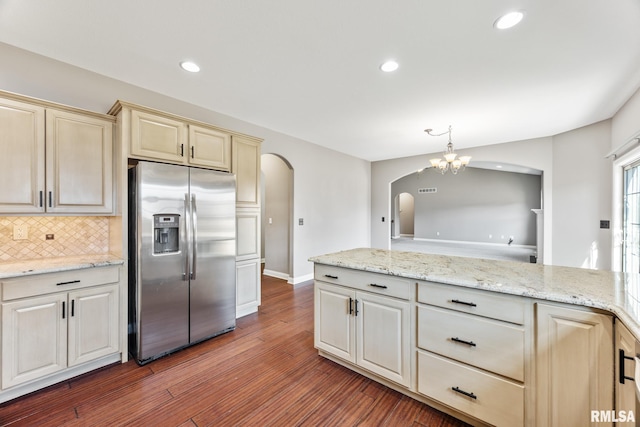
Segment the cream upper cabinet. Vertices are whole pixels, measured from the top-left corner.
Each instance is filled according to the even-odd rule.
[[[3,154],[0,158],[0,213],[23,214],[42,213],[91,214],[108,214],[113,212],[113,120],[98,114],[69,109],[69,111],[50,107],[45,102],[41,105],[12,99],[0,98],[0,148]]]
[[[186,165],[197,166],[224,171],[231,171],[231,135],[219,129],[189,122],[170,115],[145,111],[131,107],[131,136],[130,156],[137,158],[157,160]]]
[[[54,213],[111,213],[113,209],[113,138],[112,131],[113,125],[111,121],[59,110],[46,109],[46,211]]]
[[[39,106],[0,98],[0,165],[0,213],[33,213],[44,212],[45,170],[45,109]]]
[[[260,207],[260,176],[261,172],[260,165],[260,142],[258,141],[233,135],[232,140],[232,167],[231,172],[236,174],[237,196],[236,203],[238,207]]]
[[[231,138],[229,134],[205,127],[194,125],[189,125],[189,144],[188,161],[190,165],[202,166],[224,171],[230,171],[231,163]]]
[[[159,115],[136,110],[131,110],[131,155],[137,157],[169,161],[172,162],[183,163],[186,161],[187,141],[187,124],[181,121]]]
[[[536,426],[600,426],[613,425],[609,422],[591,423],[591,411],[610,411],[614,410],[613,387],[613,320],[611,316],[584,310],[546,304],[536,303],[537,334],[536,339],[536,359],[537,395]]]

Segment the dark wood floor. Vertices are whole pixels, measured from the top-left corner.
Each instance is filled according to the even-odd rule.
[[[108,367],[0,405],[0,425],[23,426],[236,426],[288,426],[307,425],[348,426],[363,425],[414,426],[466,426],[459,421],[323,358],[319,357],[313,346],[313,285],[306,285],[294,290],[282,280],[263,277],[263,304],[258,313],[238,319],[237,330],[140,367],[133,361]]]

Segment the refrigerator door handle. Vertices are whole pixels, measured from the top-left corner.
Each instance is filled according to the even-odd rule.
[[[186,239],[182,241],[190,242],[190,227],[189,223],[187,219],[189,215],[190,210],[189,201],[189,195],[185,192],[184,199],[184,210],[185,214],[184,217],[185,218],[183,228],[186,235]],[[188,275],[190,268],[189,251],[188,244],[184,246],[185,250],[184,259],[184,268],[182,276],[182,281],[189,281]]]
[[[197,257],[197,218],[196,195],[192,193],[191,198],[191,215],[192,219],[191,223],[192,227],[192,237],[191,241],[192,245],[192,249],[191,254],[192,262],[191,279],[194,280],[196,279],[196,273],[197,267],[196,263]]]

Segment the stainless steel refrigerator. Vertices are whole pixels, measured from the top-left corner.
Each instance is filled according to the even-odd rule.
[[[235,276],[236,234],[235,195],[235,175],[196,168],[147,162],[140,162],[129,171],[129,345],[131,354],[139,364],[143,364],[174,351],[234,329],[236,288]]]

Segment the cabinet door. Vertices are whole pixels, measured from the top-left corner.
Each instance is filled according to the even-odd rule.
[[[611,422],[591,423],[591,410],[608,411],[613,410],[613,377],[611,368],[614,364],[613,357],[613,335],[612,318],[606,315],[562,307],[543,304],[537,304],[536,368],[537,372],[537,426],[565,426],[612,425]]]
[[[629,331],[620,321],[616,320],[615,327],[615,340],[616,344],[615,361],[615,376],[614,380],[616,385],[616,399],[615,404],[616,414],[623,410],[626,415],[633,411],[635,416],[640,416],[640,414],[635,414],[636,408],[635,404],[636,400],[635,385],[634,381],[624,378],[626,376],[633,378],[635,370],[635,360],[624,359],[627,357],[634,358],[636,345],[635,339]],[[634,420],[626,423],[618,421],[618,425],[627,425],[631,426],[635,425]]]
[[[261,302],[260,259],[252,259],[254,260],[240,261],[236,263],[236,317],[238,318],[256,312]]]
[[[207,167],[223,171],[230,171],[231,163],[231,138],[229,134],[212,129],[189,124],[189,164]]]
[[[260,239],[261,233],[260,214],[260,210],[252,209],[241,209],[236,210],[236,217],[237,239],[236,252],[237,260],[243,260],[256,258],[260,258]]]
[[[84,289],[69,293],[68,336],[68,365],[71,366],[92,360],[107,355],[119,352],[118,330],[119,326],[118,316],[119,312],[118,284]]]
[[[323,282],[315,281],[314,341],[315,347],[326,352],[353,363],[356,363],[356,349],[355,310],[355,291],[345,288],[328,284]]]
[[[175,163],[185,163],[186,158],[187,125],[183,122],[153,114],[132,110],[131,115],[131,156],[136,157],[169,161]]]
[[[260,143],[251,140],[235,136],[232,139],[232,173],[236,173],[237,195],[236,202],[238,206],[249,207],[259,207],[260,203]]]
[[[67,365],[67,322],[66,318],[68,314],[66,305],[67,295],[63,293],[41,297],[24,299],[14,302],[2,304],[2,388],[8,388],[64,369]]]
[[[31,213],[44,212],[44,205],[40,199],[44,197],[45,167],[45,113],[44,108],[24,103],[4,99],[0,99],[0,154],[0,209],[0,213]]]
[[[408,302],[364,292],[358,292],[355,297],[358,301],[357,308],[357,356],[356,363],[366,369],[381,376],[404,386],[410,386],[410,333],[411,329],[410,320],[410,306]]]
[[[48,109],[46,113],[46,163],[47,179],[46,208],[47,212],[66,213],[111,213],[113,209],[113,166],[112,151],[113,147],[112,122],[95,117]]]

